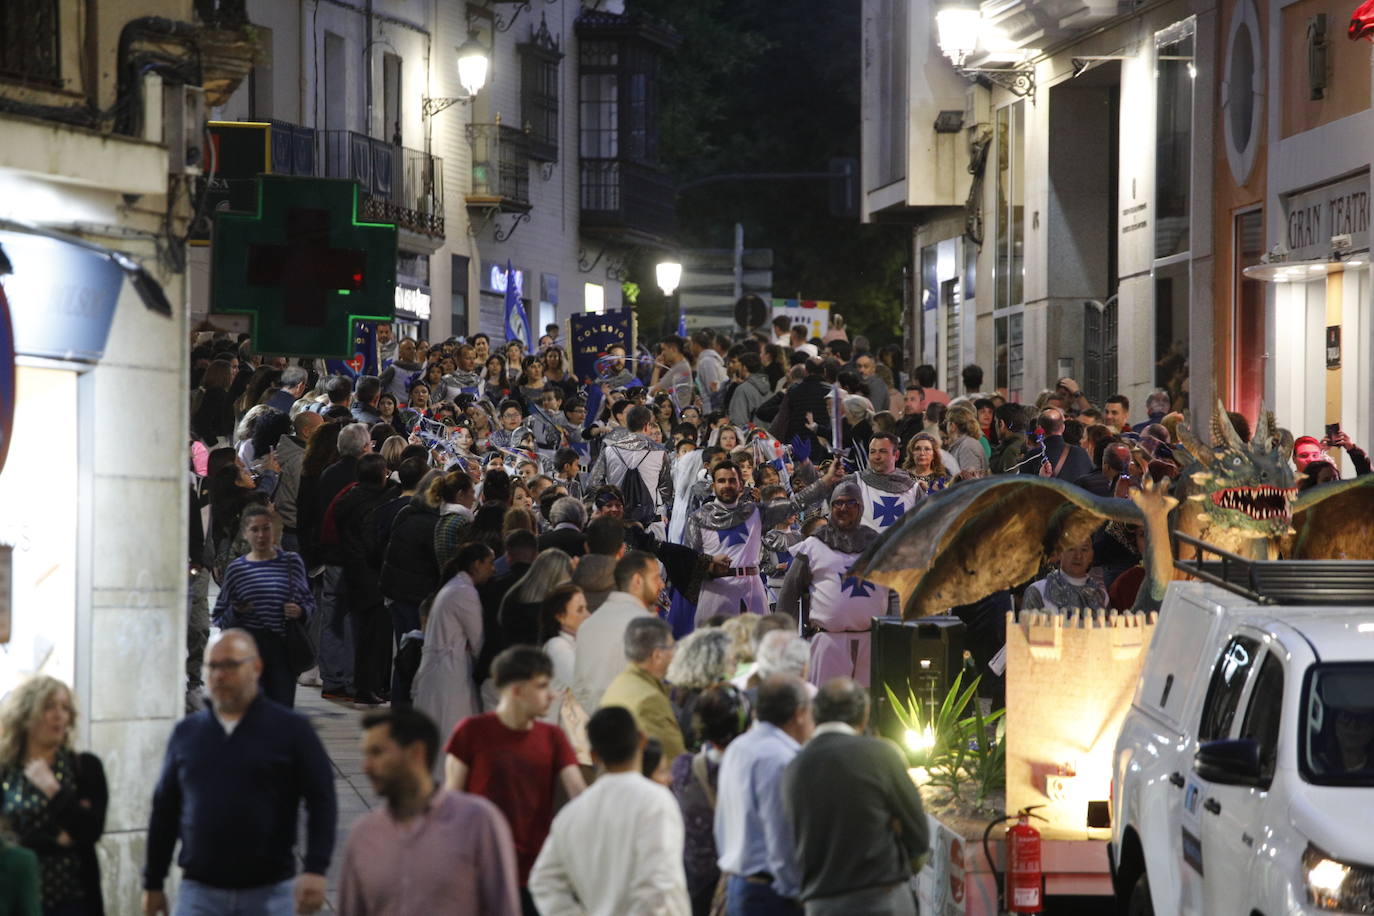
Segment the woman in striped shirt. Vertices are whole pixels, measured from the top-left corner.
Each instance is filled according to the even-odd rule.
[[[290,669],[285,632],[287,618],[301,618],[314,610],[314,602],[300,555],[276,548],[273,513],[265,506],[249,506],[242,514],[241,526],[251,551],[228,564],[213,615],[214,622],[222,629],[236,627],[245,629],[256,639],[263,666],[261,681],[262,691],[269,698],[289,708],[293,707],[296,681]]]

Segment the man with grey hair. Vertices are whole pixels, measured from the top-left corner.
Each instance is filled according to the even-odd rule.
[[[308,382],[308,372],[300,366],[290,366],[283,371],[277,390],[267,400],[266,405],[289,415],[292,407],[295,403],[305,392]]]
[[[624,652],[628,665],[610,684],[601,698],[600,707],[617,706],[626,708],[633,714],[640,729],[647,737],[659,739],[665,759],[674,760],[685,751],[685,742],[663,679],[674,656],[674,643],[671,627],[656,616],[640,616],[630,621],[624,631]]]
[[[887,739],[863,736],[869,713],[868,691],[849,677],[826,680],[815,699],[816,730],[813,739],[788,763],[782,777],[782,803],[792,831],[801,884],[800,894],[807,916],[839,916],[856,913],[914,916],[917,911],[909,880],[929,850],[929,830],[919,794],[907,773],[904,754]]]
[[[1161,423],[1171,409],[1171,398],[1168,392],[1162,389],[1156,389],[1147,396],[1145,403],[1147,418],[1143,421],[1133,426],[1133,431],[1138,434],[1143,433],[1150,425]]]
[[[559,548],[572,557],[582,557],[586,552],[586,538],[582,530],[586,522],[586,510],[582,501],[571,496],[562,496],[555,501],[549,511],[549,521],[552,527],[539,537],[538,546],[540,551],[551,548]]]
[[[783,771],[814,731],[810,695],[800,678],[777,674],[760,683],[755,708],[755,725],[728,745],[719,769],[714,828],[719,867],[727,876],[727,914],[799,912],[795,899],[800,892],[800,874],[796,866],[792,830],[784,815],[781,793]]]
[[[811,641],[810,681],[817,685],[835,676],[853,676],[866,686],[869,678],[872,618],[888,613],[889,589],[849,574],[857,558],[879,537],[878,532],[862,524],[864,491],[858,482],[848,478],[833,490],[830,497],[830,523],[791,549],[793,558],[779,595],[778,611],[795,615]]]
[[[316,579],[318,613],[312,623],[312,633],[318,647],[319,674],[325,699],[352,701],[351,684],[353,678],[355,650],[348,610],[344,569],[340,555],[340,542],[336,526],[332,522],[332,508],[336,499],[357,483],[358,459],[371,451],[372,442],[368,426],[362,423],[352,423],[338,432],[339,459],[321,473],[318,484],[316,508],[319,513],[319,523],[312,528],[318,534],[317,555],[323,562],[323,571]]]
[[[278,485],[274,498],[274,504],[283,524],[282,545],[284,549],[299,553],[297,504],[304,453],[309,441],[324,421],[320,414],[308,411],[300,411],[292,420],[293,431],[279,440],[277,447],[277,460],[281,468]]]

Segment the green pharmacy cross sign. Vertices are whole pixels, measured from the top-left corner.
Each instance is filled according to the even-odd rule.
[[[211,303],[213,312],[250,315],[254,350],[263,354],[342,358],[354,356],[354,320],[390,321],[394,316],[397,231],[393,225],[362,222],[358,217],[358,183],[348,180],[263,175],[258,178],[257,212],[221,211],[215,214],[212,242]]]

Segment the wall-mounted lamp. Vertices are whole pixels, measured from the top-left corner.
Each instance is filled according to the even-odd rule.
[[[490,56],[486,45],[482,43],[476,32],[470,32],[468,40],[456,49],[456,60],[460,85],[467,92],[466,96],[436,98],[426,97],[422,99],[422,116],[428,118],[458,103],[471,101],[485,85],[490,65]]]
[[[965,77],[1001,86],[1019,96],[1034,99],[1035,77],[1033,66],[1025,63],[1005,68],[970,68],[963,65],[978,48],[991,28],[982,15],[978,0],[941,0],[936,7],[937,40],[941,51],[951,62],[958,72]]]

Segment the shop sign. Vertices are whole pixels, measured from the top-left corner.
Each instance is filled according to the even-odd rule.
[[[359,187],[354,181],[265,175],[258,180],[259,192],[253,212],[222,211],[215,214],[211,263],[211,311],[251,315],[254,347],[258,353],[347,359],[354,355],[353,328],[356,320],[391,321],[395,308],[397,233],[395,226],[365,222],[360,218]]]
[[[1368,171],[1347,179],[1284,196],[1285,220],[1285,244],[1289,250],[1288,259],[1296,261],[1329,259],[1333,253],[1332,238],[1336,236],[1349,236],[1349,242],[1342,247],[1356,251],[1369,249],[1370,180]]]
[[[431,295],[426,291],[405,286],[397,286],[395,293],[395,308],[398,313],[404,313],[419,320],[429,320],[431,316]]]
[[[493,261],[482,261],[482,274],[483,290],[504,295],[506,291],[508,282],[506,265]],[[517,296],[525,299],[525,272],[520,269],[514,269]]]
[[[573,370],[576,377],[584,381],[590,381],[600,376],[596,364],[598,359],[607,353],[612,344],[621,344],[629,354],[633,351],[633,325],[632,312],[628,309],[605,313],[587,313],[569,316]]]
[[[13,347],[18,354],[64,360],[98,361],[103,355],[125,274],[107,253],[47,236],[0,230],[0,245],[13,271],[2,279],[6,296],[12,305]]]
[[[832,302],[828,301],[789,299],[773,299],[771,303],[772,307],[772,318],[785,315],[789,320],[789,327],[804,323],[809,329],[808,339],[823,336],[829,328]]]

